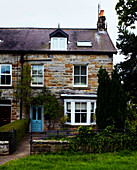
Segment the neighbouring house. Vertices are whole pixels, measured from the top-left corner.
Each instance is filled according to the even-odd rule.
[[[2,90],[0,98],[0,126],[15,120],[20,119],[21,116],[25,116],[23,112],[22,106],[20,101],[16,101],[15,94],[16,92],[15,87],[21,77],[21,72],[24,64],[28,63],[32,66],[31,75],[33,79],[31,86],[34,94],[39,91],[44,87],[48,87],[58,98],[64,104],[64,115],[67,115],[69,118],[65,125],[71,126],[88,125],[94,125],[96,124],[94,116],[95,113],[98,83],[97,74],[100,67],[106,68],[109,73],[113,70],[113,54],[117,53],[115,48],[108,34],[105,24],[105,16],[103,16],[101,10],[98,20],[97,27],[96,29],[76,28],[56,28],[58,29],[50,28],[0,28],[0,89]],[[35,131],[42,131],[47,129],[47,121],[45,115],[44,116],[42,106],[31,106],[29,116],[30,114],[31,121],[30,130]],[[58,123],[55,128],[58,128]]]

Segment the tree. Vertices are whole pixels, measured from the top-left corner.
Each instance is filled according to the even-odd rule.
[[[125,92],[127,95],[127,99],[128,101],[132,99],[133,103],[137,103],[137,77],[136,79],[137,71],[137,36],[132,32],[131,31],[133,29],[135,29],[135,23],[137,20],[137,1],[135,0],[119,0],[119,1],[116,6],[116,10],[118,15],[119,22],[118,24],[119,34],[118,38],[117,47],[120,51],[121,53],[122,54],[126,56],[126,61],[122,62],[118,65],[118,67],[120,71],[120,76],[122,77],[123,85]],[[130,32],[129,29],[129,27],[130,28]]]
[[[23,69],[21,75],[21,79],[19,81],[17,86],[15,87],[16,91],[16,98],[21,100],[23,105],[23,108],[27,115],[27,108],[31,105],[32,99],[31,88],[30,86],[32,78],[31,77],[31,67],[28,63],[25,65],[23,65]]]
[[[115,128],[121,129],[119,128],[124,128],[125,124],[125,122],[127,115],[127,108],[125,94],[123,87],[121,83],[121,79],[119,74],[118,71],[117,67],[116,66],[112,73],[112,77],[110,87],[111,85],[110,90],[111,88],[110,95],[109,103],[110,105],[110,113],[112,116],[112,120]]]
[[[121,79],[119,73],[118,75],[118,70],[116,67],[112,73],[111,78],[109,76],[107,71],[101,67],[98,73],[98,82],[99,84],[97,94],[97,100],[96,119],[98,127],[99,128],[103,129],[107,127],[105,126],[109,126],[114,125],[115,128],[124,128],[127,113],[126,109],[126,105],[125,94],[123,88],[121,84]]]
[[[110,87],[110,78],[107,71],[101,67],[98,73],[98,82],[99,86],[98,84],[97,97],[97,102],[96,117],[96,121],[99,129],[103,129],[107,126],[112,124],[111,119],[111,115],[109,115],[109,103]]]
[[[132,28],[136,28],[133,25],[137,19],[137,1],[135,0],[119,0],[119,1],[116,6],[116,10],[118,15],[119,23],[118,22],[119,26],[126,27],[130,26]]]

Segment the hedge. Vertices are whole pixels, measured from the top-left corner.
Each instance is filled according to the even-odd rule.
[[[21,120],[17,120],[13,122],[8,124],[1,127],[0,128],[0,132],[4,132],[13,131],[13,127],[16,131],[16,139],[17,145],[21,140],[22,138],[25,134],[28,127],[29,121],[29,119],[27,118]]]
[[[112,127],[109,126],[101,132],[96,132],[91,129],[88,127],[81,126],[78,130],[79,130],[77,135],[70,141],[71,149],[75,150],[76,151],[84,151],[94,153],[112,152],[122,150],[137,150],[137,129],[133,129],[135,130],[133,131],[129,129],[117,130]]]

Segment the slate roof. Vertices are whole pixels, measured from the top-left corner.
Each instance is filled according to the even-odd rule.
[[[55,31],[56,31],[56,29],[50,28],[0,28],[0,52],[5,51],[33,51],[37,51],[42,52],[51,51],[50,48],[50,34]],[[81,51],[88,52],[95,52],[116,53],[116,50],[107,32],[108,31],[102,31],[98,32],[97,29],[83,29],[85,28],[79,29],[74,29],[69,28],[71,29],[62,29],[65,33],[69,35],[68,42],[68,52],[83,52]],[[77,47],[77,41],[92,41],[92,47]]]

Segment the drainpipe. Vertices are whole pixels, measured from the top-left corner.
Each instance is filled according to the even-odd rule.
[[[22,84],[22,79],[23,79],[22,75],[23,67],[24,60],[24,56],[25,55],[21,54],[21,61],[20,59],[21,67],[21,82]],[[20,119],[22,119],[22,112],[23,102],[21,97],[20,102]],[[22,88],[21,90],[21,95],[22,93]]]

